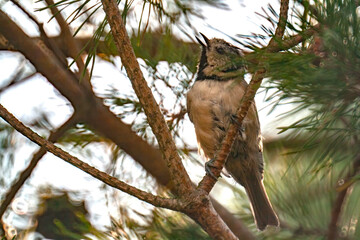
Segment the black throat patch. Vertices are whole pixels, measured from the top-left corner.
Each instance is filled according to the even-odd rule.
[[[199,64],[198,69],[198,73],[197,73],[198,75],[196,80],[198,80],[205,79],[206,77],[203,71],[204,71],[204,70],[208,65],[206,53],[207,49],[206,51],[206,46],[202,46],[202,50]]]

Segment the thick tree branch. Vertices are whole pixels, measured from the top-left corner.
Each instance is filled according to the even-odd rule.
[[[238,123],[234,124],[231,124],[219,150],[215,158],[213,173],[216,177],[219,177],[233,144],[237,134],[238,134],[238,130],[247,114],[250,107],[253,103],[255,95],[260,86],[265,74],[266,70],[261,65],[263,61],[260,60],[258,69],[253,76],[250,83],[247,87],[244,95],[242,99],[242,103],[236,115],[237,115]],[[282,38],[284,33],[285,27],[287,21],[288,5],[288,0],[281,0],[280,12],[278,25],[274,37],[269,41],[267,52],[270,52],[272,47],[278,44],[278,43]],[[198,188],[203,190],[209,193],[214,186],[217,180],[209,175],[205,175],[201,182],[199,183]]]
[[[83,103],[81,100],[85,101],[85,97],[76,80],[71,72],[67,71],[62,68],[62,64],[44,44],[41,40],[34,40],[28,37],[6,14],[0,10],[0,26],[1,24],[0,32],[14,47],[23,53],[26,58],[30,59],[40,73],[42,73],[47,79],[57,79],[51,83],[59,90],[61,94],[69,100],[74,106],[78,106]]]
[[[115,43],[119,51],[119,54],[125,67],[128,76],[143,108],[153,132],[156,137],[160,148],[167,163],[172,181],[176,190],[180,196],[188,193],[188,191],[194,188],[177,152],[177,149],[167,125],[158,105],[155,100],[150,89],[147,84],[143,76],[135,55],[119,10],[115,1],[111,0],[102,0],[104,10],[111,28]]]
[[[63,160],[78,168],[92,176],[108,185],[127,193],[139,199],[149,203],[157,207],[167,208],[173,210],[178,210],[183,208],[179,201],[174,199],[168,199],[159,197],[146,192],[136,188],[121,181],[116,178],[111,176],[104,172],[100,171],[86,163],[71,155],[47,140],[41,137],[23,124],[10,113],[0,104],[0,116],[20,133],[32,141]]]
[[[40,33],[41,39],[46,44],[48,48],[52,49],[52,50],[58,58],[59,61],[66,66],[66,57],[60,49],[59,47],[60,46],[55,43],[54,43],[53,39],[48,37],[44,29],[43,24],[44,23],[41,23],[30,13],[19,3],[15,0],[10,0],[13,4],[17,6],[30,20],[37,25]]]
[[[90,76],[82,59],[80,53],[81,53],[81,49],[75,40],[70,30],[69,26],[61,14],[61,13],[54,4],[54,0],[45,0],[48,6],[51,6],[50,9],[52,13],[59,25],[61,29],[61,33],[60,38],[61,36],[64,40],[63,42],[68,46],[69,54],[70,52],[70,57],[74,59],[78,67],[81,74],[83,74],[83,78],[81,82],[84,82],[86,87],[90,89],[92,89],[91,83],[90,80]]]
[[[1,219],[4,213],[11,202],[19,190],[30,176],[39,161],[45,154],[47,152],[45,148],[40,148],[38,152],[34,154],[33,158],[32,159],[26,169],[22,172],[17,180],[11,187],[7,192],[5,196],[4,201],[2,201],[0,208],[0,219]],[[48,139],[49,142],[55,142],[61,137],[62,137],[65,132],[71,128],[77,123],[78,119],[77,115],[72,115],[66,122],[55,131],[51,133]]]

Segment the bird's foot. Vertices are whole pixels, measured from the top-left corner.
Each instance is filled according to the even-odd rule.
[[[235,124],[239,127],[240,131],[245,131],[245,128],[241,125],[243,124],[239,124],[239,120],[237,119],[239,119],[237,115],[235,114],[231,114],[230,116],[230,120],[232,124]]]
[[[211,168],[215,168],[214,164],[215,160],[215,158],[210,159],[208,162],[205,163],[205,169],[206,173],[212,177],[212,178],[216,180],[218,179],[214,174],[211,169]]]
[[[238,131],[242,140],[246,140],[245,128],[242,123],[241,125],[239,122],[238,117],[238,116],[234,114],[233,113],[230,117],[230,119],[231,123],[236,125],[238,127]]]

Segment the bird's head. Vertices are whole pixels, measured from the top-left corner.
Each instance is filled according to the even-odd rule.
[[[200,60],[198,68],[198,80],[207,79],[224,80],[236,77],[240,75],[244,72],[243,55],[242,51],[238,47],[234,46],[227,42],[221,39],[214,38],[209,40],[207,37],[200,33],[204,39],[205,42],[203,42],[198,38],[196,37],[197,41],[202,45],[202,51]]]

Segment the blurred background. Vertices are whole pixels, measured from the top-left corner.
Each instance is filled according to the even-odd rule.
[[[354,0],[290,1],[285,37],[288,41],[278,42],[285,49],[276,53],[266,54],[263,50],[273,35],[277,24],[280,5],[278,1],[162,0],[119,0],[122,15],[145,78],[158,102],[176,142],[179,153],[192,180],[196,184],[204,175],[204,159],[198,155],[194,129],[186,113],[186,94],[194,82],[200,49],[194,38],[201,32],[209,38],[222,38],[243,49],[250,57],[244,59],[249,69],[244,78],[249,82],[256,66],[256,59],[264,58],[267,75],[256,97],[264,140],[265,172],[265,185],[272,203],[281,220],[281,228],[258,231],[254,223],[247,197],[242,187],[224,175],[210,194],[242,222],[257,239],[360,239],[360,190],[359,186],[360,148],[359,142],[360,120],[359,98],[360,94],[360,11],[359,2]],[[210,239],[199,226],[183,214],[157,208],[110,187],[48,153],[35,162],[40,148],[0,120],[0,199],[3,207],[2,226],[4,239],[65,239]],[[31,39],[46,39],[50,46],[57,45],[58,52],[66,52],[72,40],[83,52],[63,56],[65,69],[81,80],[88,78],[95,94],[116,116],[151,147],[157,149],[157,143],[116,51],[100,1],[88,0],[35,1],[27,0],[0,0],[0,9]],[[34,62],[4,41],[0,24],[0,103],[24,123],[46,139],[78,111],[62,92],[58,90]],[[158,178],[123,148],[86,122],[78,121],[56,139],[57,145],[93,166],[143,190],[165,196],[171,194]],[[9,206],[3,205],[9,191],[15,194]],[[59,15],[67,22],[70,33],[67,37]],[[24,183],[18,191],[10,187],[21,179]],[[285,43],[297,38],[305,39],[288,47]],[[28,178],[20,173],[30,168],[31,174]],[[77,59],[82,59],[88,74],[79,64]],[[305,34],[315,27],[315,34]]]

